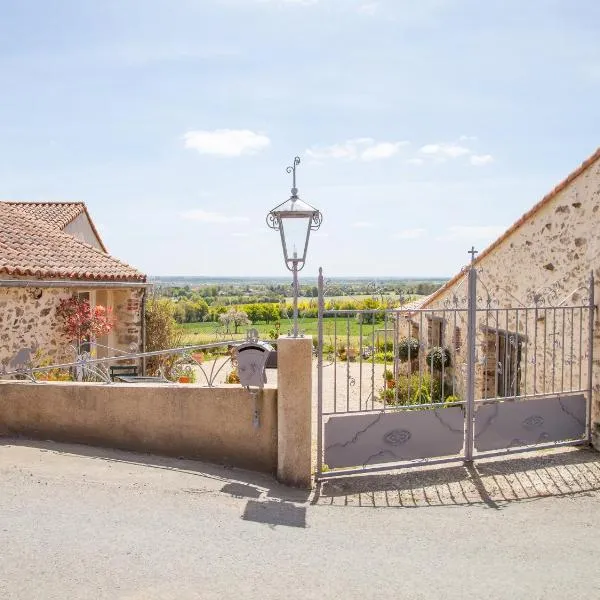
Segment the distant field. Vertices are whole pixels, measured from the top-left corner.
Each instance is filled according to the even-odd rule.
[[[327,296],[325,298],[325,302],[334,301],[340,302],[347,301],[360,301],[373,298],[381,301],[381,296],[374,294],[359,294],[355,295]],[[237,300],[238,296],[219,296],[218,302],[226,305],[229,304],[238,304]],[[317,305],[317,297],[300,297],[298,302]],[[385,301],[392,300],[394,305],[398,304],[399,296],[397,295],[383,294],[383,300]],[[426,297],[421,295],[412,294],[405,297],[405,302],[411,302]],[[287,305],[291,305],[294,300],[290,297],[286,297],[285,301]],[[251,302],[244,302],[241,304],[246,304]]]
[[[324,337],[326,343],[333,343],[334,334],[338,339],[338,345],[342,343],[355,347],[362,345],[373,345],[379,341],[384,342],[384,322],[360,325],[354,317],[344,318],[324,318]],[[224,340],[237,339],[241,340],[245,338],[247,327],[241,328],[237,335],[225,333],[223,328],[216,323],[189,323],[182,325],[185,344],[201,344]],[[299,319],[299,328],[302,333],[316,337],[318,333],[318,318],[313,318]],[[268,339],[270,331],[274,329],[274,324],[259,323],[250,326],[257,329],[261,338]],[[282,320],[280,333],[284,335],[290,332],[292,328],[292,320]],[[393,326],[388,321],[387,328],[389,329]]]

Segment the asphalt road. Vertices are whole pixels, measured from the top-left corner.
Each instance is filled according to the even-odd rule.
[[[328,483],[312,496],[280,486],[269,477],[205,464],[75,446],[5,440],[0,446],[0,599],[185,599],[242,598],[247,599],[312,598],[507,599],[600,598],[600,456],[585,450],[492,462],[470,471],[461,466]]]

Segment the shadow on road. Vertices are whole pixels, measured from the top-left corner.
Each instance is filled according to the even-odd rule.
[[[194,475],[223,484],[221,487],[215,487],[221,492],[239,498],[270,498],[281,502],[306,503],[312,494],[308,491],[290,488],[280,484],[271,475],[240,469],[225,465],[214,464],[187,459],[165,457],[122,450],[110,449],[71,443],[61,443],[50,441],[40,441],[24,438],[0,438],[0,447],[4,445],[30,447],[57,454],[84,457],[107,462],[136,465],[145,467]],[[187,490],[191,493],[195,490]]]
[[[600,492],[600,454],[589,449],[568,448],[564,450],[537,452],[529,456],[510,457],[483,460],[468,466],[427,467],[405,470],[391,474],[366,475],[322,481],[318,486],[311,503],[319,505],[373,507],[402,507],[482,505],[497,510],[517,501],[531,501],[549,497],[561,497]]]

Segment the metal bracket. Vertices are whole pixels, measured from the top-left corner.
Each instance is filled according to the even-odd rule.
[[[252,421],[255,428],[260,428],[260,415],[258,407],[258,396],[260,392],[260,389],[252,390],[247,388],[253,400],[253,417]]]

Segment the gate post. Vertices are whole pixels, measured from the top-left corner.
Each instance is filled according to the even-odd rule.
[[[472,462],[473,458],[474,432],[475,371],[476,351],[476,319],[477,297],[477,273],[474,265],[476,252],[473,246],[470,252],[471,256],[471,261],[468,274],[467,344],[467,382],[466,407],[465,416],[466,420],[465,437],[465,462]]]
[[[323,466],[323,454],[322,441],[323,429],[322,406],[323,384],[323,324],[324,302],[324,280],[322,267],[320,267],[318,278],[318,334],[317,357],[317,444],[316,471],[317,477],[321,475]]]
[[[277,477],[280,482],[295,487],[310,488],[312,484],[312,336],[296,337],[280,336],[277,343],[278,365],[278,418],[277,432],[278,438]]]

